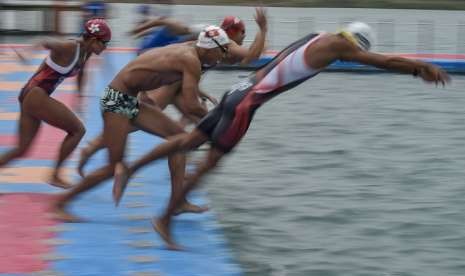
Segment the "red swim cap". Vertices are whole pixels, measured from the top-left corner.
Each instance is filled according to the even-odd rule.
[[[110,41],[111,39],[111,30],[110,28],[104,19],[98,18],[88,20],[85,24],[85,31],[87,35],[91,36],[103,41]]]
[[[237,17],[233,16],[226,16],[223,20],[222,25],[221,23],[221,28],[226,31],[227,34],[230,35],[239,31],[245,31],[245,26],[243,21]]]

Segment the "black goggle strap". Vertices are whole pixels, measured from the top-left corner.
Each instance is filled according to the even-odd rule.
[[[216,39],[212,38],[211,38],[216,45],[222,50],[222,52],[226,54],[228,52],[226,48],[220,44],[219,43]]]
[[[365,36],[358,34],[360,33],[354,33],[354,35],[359,43],[360,43],[363,48],[366,49],[366,50],[371,48],[371,44],[369,40],[364,37]]]

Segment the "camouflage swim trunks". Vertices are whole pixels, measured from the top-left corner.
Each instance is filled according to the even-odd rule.
[[[100,107],[102,113],[109,112],[120,114],[130,119],[134,119],[138,115],[139,111],[139,106],[137,98],[133,96],[126,94],[107,86],[104,91],[104,95],[102,97],[100,101]]]

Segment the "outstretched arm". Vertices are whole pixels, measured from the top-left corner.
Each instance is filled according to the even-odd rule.
[[[256,8],[255,20],[259,28],[254,40],[249,48],[244,47],[239,45],[232,40],[229,47],[229,57],[223,62],[230,63],[235,63],[239,62],[243,65],[250,63],[253,59],[258,59],[262,53],[265,47],[265,43],[267,30],[267,20],[265,10],[262,8]]]
[[[44,48],[53,51],[60,51],[65,43],[69,43],[68,41],[66,42],[53,38],[46,38],[32,45],[31,49],[36,50],[42,48]]]
[[[61,51],[63,48],[63,42],[59,40],[52,38],[45,38],[35,43],[30,46],[25,47],[21,49],[14,49],[15,52],[18,57],[23,63],[32,57],[30,57],[32,52],[40,49],[44,49],[44,48],[53,52]]]
[[[444,85],[451,80],[446,72],[440,68],[432,64],[417,60],[409,59],[397,56],[390,56],[369,52],[356,49],[352,49],[343,54],[341,58],[342,60],[359,62],[360,63],[374,66],[380,68],[403,73],[412,74],[413,76],[417,76],[428,82],[441,83]]]
[[[178,35],[182,35],[189,34],[191,30],[187,26],[180,22],[175,20],[163,17],[159,17],[148,21],[138,26],[129,32],[129,33],[138,37],[142,36],[148,32],[152,30],[149,29],[156,27],[161,26],[167,26],[172,33]]]
[[[241,66],[249,63],[253,60],[259,58],[263,51],[265,47],[265,43],[267,30],[267,20],[266,13],[264,8],[256,8],[255,20],[259,28],[254,40],[250,47],[249,47],[247,55],[241,60]]]

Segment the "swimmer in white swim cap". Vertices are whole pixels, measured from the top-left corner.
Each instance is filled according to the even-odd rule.
[[[369,51],[373,47],[374,41],[374,36],[372,28],[368,24],[361,22],[353,22],[343,27],[341,34],[343,35],[352,42],[365,51]]]

